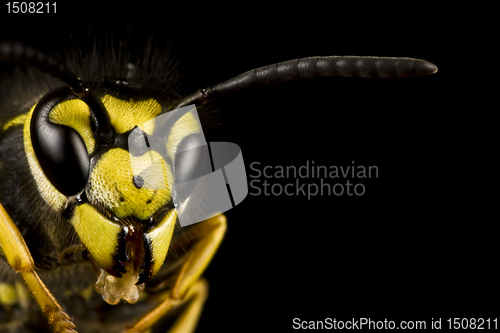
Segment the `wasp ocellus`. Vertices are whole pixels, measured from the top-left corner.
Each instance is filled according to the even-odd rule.
[[[217,84],[207,81],[205,88],[186,93],[182,88],[182,73],[168,50],[157,47],[151,38],[140,47],[128,40],[97,42],[86,48],[77,46],[48,54],[19,42],[1,42],[0,59],[8,65],[1,84],[0,193],[0,272],[1,331],[112,332],[143,332],[150,331],[193,332],[208,294],[208,285],[202,275],[224,237],[227,222],[223,214],[187,227],[180,226],[172,195],[168,188],[152,189],[144,186],[144,180],[131,168],[131,159],[146,168],[159,158],[153,150],[142,154],[130,154],[127,140],[137,126],[148,135],[156,129],[140,127],[154,118],[190,104],[197,105],[202,127],[206,134],[217,130],[214,107],[217,100],[232,93],[264,85],[325,76],[398,78],[434,74],[438,68],[427,61],[409,58],[335,56],[307,58],[287,61],[252,70]],[[186,113],[174,122],[162,150],[173,153],[180,146],[192,143],[201,130]],[[183,160],[162,161],[162,177],[174,182],[179,173],[189,173],[197,156]],[[182,209],[197,210],[186,200]]]

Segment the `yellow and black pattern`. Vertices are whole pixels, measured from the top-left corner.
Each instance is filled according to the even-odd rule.
[[[180,197],[171,187],[183,176],[181,151],[194,151],[191,147],[204,142],[201,125],[188,112],[169,126],[169,134],[157,141],[153,138],[158,125],[154,120],[171,111],[192,104],[198,105],[199,116],[205,135],[215,123],[210,119],[213,99],[256,87],[308,78],[335,77],[395,78],[430,75],[437,71],[437,66],[425,60],[410,58],[341,56],[311,57],[284,61],[251,70],[218,83],[184,90],[178,64],[164,46],[160,47],[149,38],[138,44],[132,38],[97,34],[88,39],[88,34],[46,54],[14,42],[0,43],[0,60],[14,62],[24,68],[10,67],[0,78],[0,265],[0,332],[152,332],[188,333],[194,330],[208,293],[208,283],[201,277],[222,241],[227,228],[225,215],[220,214],[181,229],[178,220],[183,211],[194,212],[197,208],[188,189],[182,203],[173,200]],[[257,152],[269,145],[293,154],[308,152],[307,135],[290,135],[292,149],[286,147],[266,130],[288,127],[292,125],[281,119],[278,126],[260,127],[276,115],[299,119],[312,110],[308,103],[298,117],[289,114],[287,108],[272,110],[272,114],[254,110],[246,114],[259,119],[250,136],[261,139]],[[269,253],[258,256],[257,247],[267,248],[274,241],[258,243],[268,227],[262,227],[261,213],[254,208],[249,220],[251,242],[246,246],[252,257],[251,269],[240,275],[250,275],[252,284],[260,280],[273,287],[263,260]],[[147,149],[131,152],[128,139],[146,142]],[[330,89],[314,99],[326,99],[332,106],[337,98]],[[325,139],[332,130],[328,128],[314,145],[329,146]],[[291,133],[308,133],[302,124],[293,125]],[[299,251],[303,234],[293,239],[293,249]],[[241,282],[237,287],[247,298],[248,290]],[[201,156],[196,156],[189,164],[200,164]],[[295,213],[304,207],[286,207]],[[258,307],[252,308],[258,315],[263,311]],[[308,258],[292,263],[301,265]],[[282,98],[294,100],[291,94]],[[183,170],[188,180],[190,171]],[[211,195],[208,190],[201,199]],[[254,292],[253,298],[263,296]],[[200,200],[198,206],[208,203]]]
[[[128,152],[126,139],[133,129],[140,128],[146,135],[153,135],[155,128],[154,118],[170,110],[179,96],[174,88],[178,72],[165,51],[159,50],[154,59],[135,54],[136,49],[121,50],[123,57],[116,63],[113,48],[104,46],[98,53],[94,47],[84,56],[67,53],[65,65],[89,85],[93,92],[101,101],[118,139],[112,145],[102,145],[96,137],[89,106],[81,99],[70,99],[57,104],[49,113],[50,123],[73,128],[82,139],[89,157],[90,170],[87,184],[80,194],[70,197],[64,196],[46,176],[35,153],[31,128],[33,113],[41,96],[62,84],[58,80],[29,68],[22,72],[15,71],[1,88],[0,175],[0,202],[5,211],[0,224],[5,235],[15,235],[21,246],[5,237],[0,240],[0,268],[5,272],[0,275],[0,308],[6,313],[14,313],[7,322],[0,322],[0,332],[17,331],[50,331],[51,327],[69,332],[75,329],[79,332],[121,332],[136,322],[136,329],[146,331],[165,317],[174,333],[194,329],[207,293],[206,282],[198,280],[221,241],[225,228],[225,219],[214,219],[212,223],[188,229],[182,238],[169,184],[174,182],[173,162],[177,146],[186,137],[202,130],[190,114],[184,115],[173,124],[164,148],[172,160],[168,162],[153,149],[137,157]],[[114,307],[115,311],[126,311],[136,305],[135,316],[119,321],[86,320],[93,313],[103,318],[103,303]],[[155,189],[142,187],[137,175],[153,165],[157,165],[157,180],[168,185]],[[186,313],[173,320],[166,314],[181,305]],[[75,297],[84,300],[85,311],[79,315],[72,301]],[[6,97],[22,90],[23,103],[13,102]],[[124,77],[128,79],[126,87],[113,81]],[[29,296],[30,292],[44,297],[33,299]],[[170,251],[174,251],[178,257],[168,259]],[[156,304],[160,309],[148,315]],[[144,79],[145,69],[152,73]],[[218,230],[215,237],[204,238]],[[25,310],[12,312],[15,307]],[[26,91],[27,84],[33,88]],[[150,281],[155,288],[149,288]]]

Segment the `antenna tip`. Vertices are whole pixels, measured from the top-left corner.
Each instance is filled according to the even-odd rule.
[[[438,67],[432,63],[424,60],[420,60],[416,68],[416,72],[418,76],[430,75],[434,74],[438,71]]]

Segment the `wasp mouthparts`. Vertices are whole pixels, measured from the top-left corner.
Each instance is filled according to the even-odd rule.
[[[114,305],[118,303],[122,300],[126,301],[129,303],[136,303],[140,297],[140,293],[144,288],[144,284],[136,285],[139,278],[139,274],[132,270],[125,273],[119,278],[109,274],[105,270],[101,269],[101,273],[95,285],[95,290],[102,295],[103,299],[109,304]]]
[[[123,228],[123,230],[118,236],[118,244],[112,267],[107,269],[100,268],[100,275],[95,285],[95,290],[102,295],[104,300],[108,303],[113,305],[118,303],[122,300],[132,303],[137,302],[141,292],[144,288],[144,284],[151,276],[151,252],[149,240],[142,230],[131,225]]]

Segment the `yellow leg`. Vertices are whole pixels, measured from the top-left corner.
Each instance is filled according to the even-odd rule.
[[[177,319],[174,325],[170,329],[167,333],[181,333],[194,332],[197,323],[203,307],[208,295],[208,284],[205,279],[202,278],[191,287],[188,291],[184,298],[184,302],[190,302],[187,308],[181,314]]]
[[[131,327],[126,331],[127,333],[138,332],[145,332],[173,308],[187,301],[192,294],[197,295],[196,301],[192,302],[176,321],[169,333],[192,332],[197,322],[205,298],[207,294],[207,284],[203,281],[199,281],[200,277],[211,260],[222,240],[226,229],[226,220],[225,216],[221,214],[193,226],[182,238],[194,240],[195,242],[185,255],[185,260],[175,280],[173,288],[166,293],[164,298],[157,307],[137,321],[135,325]],[[182,243],[183,239],[178,240]]]
[[[30,253],[22,236],[10,217],[0,203],[0,246],[7,261],[12,268],[22,276],[28,288],[38,303],[41,309],[46,316],[54,332],[62,332],[66,333],[75,332],[74,325],[69,317],[60,306],[34,270],[35,266]]]

